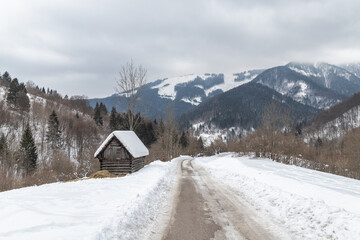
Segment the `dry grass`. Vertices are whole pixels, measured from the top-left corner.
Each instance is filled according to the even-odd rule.
[[[66,181],[63,181],[63,183],[77,182],[80,181],[89,179],[87,178],[77,178],[79,179],[74,179]]]
[[[90,175],[89,177],[90,179],[99,178],[109,178],[122,177],[126,175],[116,175],[111,173],[107,170],[102,170],[97,172],[96,172]]]
[[[113,178],[122,177],[126,175],[116,175],[111,173],[107,170],[100,170],[102,171],[98,171],[92,174],[87,178],[82,178],[74,179],[66,181],[63,182],[65,183],[74,182],[86,180],[91,179],[108,178]]]

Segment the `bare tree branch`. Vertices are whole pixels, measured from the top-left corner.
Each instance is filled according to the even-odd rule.
[[[138,105],[138,100],[142,92],[143,88],[146,83],[146,76],[147,70],[140,65],[136,67],[132,60],[131,61],[122,66],[119,73],[119,77],[116,81],[116,91],[119,95],[120,103],[118,104],[122,104],[122,97],[126,98],[125,99],[125,103],[127,107],[127,118],[129,130],[135,130],[138,125],[140,121],[140,114],[136,114],[135,112]]]

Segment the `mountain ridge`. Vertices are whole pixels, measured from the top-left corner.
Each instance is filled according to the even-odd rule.
[[[353,73],[342,67],[326,63],[307,63],[289,62],[288,64],[263,70],[252,70],[231,74],[216,73],[190,74],[177,77],[160,79],[146,84],[137,109],[147,117],[154,119],[160,119],[166,117],[169,106],[173,106],[173,110],[178,117],[194,109],[203,103],[219,95],[250,82],[256,82],[268,87],[283,95],[291,98],[298,103],[304,104],[317,109],[327,109],[343,101],[348,98],[355,92],[360,91],[360,79]],[[90,105],[95,106],[96,102],[104,102],[109,110],[112,106],[116,106],[118,111],[125,111],[125,107],[119,106],[120,97],[116,94],[106,98],[89,99]],[[357,69],[355,63],[352,69]]]
[[[289,97],[285,96],[266,86],[255,82],[250,82],[209,99],[180,117],[180,122],[183,123],[184,127],[189,127],[194,124],[201,121],[207,124],[212,124],[221,129],[235,127],[239,127],[247,130],[261,126],[262,114],[269,103],[274,99],[282,107],[289,110],[293,114],[294,118],[301,121],[308,120],[317,114],[319,110],[309,106],[296,102]]]
[[[318,84],[312,79],[304,74],[294,71],[289,68],[285,66],[278,66],[266,70],[262,73],[257,76],[253,81],[264,85],[273,89],[278,92],[291,98],[296,101],[319,109],[323,109],[331,106],[345,99],[346,97],[332,90]]]

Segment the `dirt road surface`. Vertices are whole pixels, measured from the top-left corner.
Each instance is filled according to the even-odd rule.
[[[288,239],[287,237],[281,236],[275,236],[270,222],[263,219],[257,215],[256,211],[250,209],[249,206],[242,204],[237,195],[227,187],[213,180],[209,174],[203,169],[193,164],[193,159],[185,160],[181,164],[181,177],[176,198],[170,221],[162,237],[163,240],[180,240],[225,239],[248,239],[255,240],[259,239],[263,240],[268,239]]]

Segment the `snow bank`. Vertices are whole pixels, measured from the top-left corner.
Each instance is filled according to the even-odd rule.
[[[167,163],[157,161],[152,163],[135,173],[122,178],[94,179],[68,183],[57,183],[14,190],[0,193],[0,239],[77,239],[146,239],[150,232],[151,227],[166,201],[169,191],[175,179],[179,158]]]
[[[230,153],[216,156],[196,159],[195,163],[205,168],[218,180],[226,184],[239,193],[239,198],[253,206],[260,214],[276,221],[287,228],[293,239],[360,239],[360,181],[352,179],[299,167],[281,164],[267,159],[252,158],[248,156],[242,157],[236,157]]]

